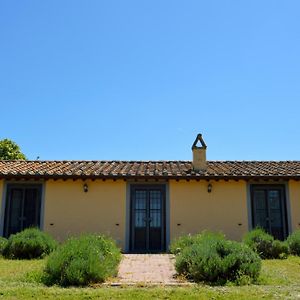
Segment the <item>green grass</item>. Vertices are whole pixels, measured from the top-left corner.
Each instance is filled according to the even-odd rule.
[[[85,288],[72,288],[46,287],[42,284],[35,281],[45,264],[45,260],[33,260],[29,261],[7,260],[0,258],[0,299],[140,299],[146,300],[151,299],[237,299],[295,299],[300,298],[300,257],[290,257],[286,260],[267,260],[263,262],[262,274],[260,276],[258,285],[245,286],[239,287],[235,286],[213,287],[205,285],[199,285],[187,287],[115,287],[97,286]]]

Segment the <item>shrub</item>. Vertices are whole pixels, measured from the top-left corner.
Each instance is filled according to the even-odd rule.
[[[194,242],[195,238],[196,237],[189,234],[190,235],[185,235],[178,238],[172,241],[172,242],[169,249],[172,254],[178,254],[186,247],[191,246]]]
[[[257,228],[252,230],[245,235],[243,241],[246,244],[253,250],[258,253],[261,258],[266,259],[271,259],[286,258],[288,254],[288,248],[287,243],[278,240],[274,240],[273,236],[267,233],[261,228]]]
[[[270,235],[260,228],[257,228],[250,231],[244,236],[243,241],[244,243],[250,247],[250,248],[258,253],[260,257],[264,259],[273,257],[273,251],[272,247],[274,240],[273,236]]]
[[[289,250],[287,242],[285,241],[274,240],[272,244],[272,253],[271,258],[278,259],[288,258],[287,257],[289,253]]]
[[[258,278],[261,266],[261,260],[257,254],[246,245],[236,242],[226,240],[219,235],[213,236],[213,234],[202,234],[202,237],[190,246],[184,248],[176,257],[176,261],[175,266],[178,273],[182,274],[195,281],[198,282],[202,281],[210,283],[224,284],[228,281],[231,281],[240,284],[244,282],[243,278],[246,278],[252,282]]]
[[[192,259],[192,253],[185,249],[188,249],[195,245],[208,242],[206,241],[212,241],[216,242],[219,240],[225,240],[224,234],[220,234],[204,231],[200,234],[194,235],[183,236],[175,240],[171,245],[172,253],[176,255],[176,261],[175,265],[176,269],[179,274],[188,275],[188,270],[190,263]]]
[[[43,232],[36,228],[28,228],[23,231],[19,233],[10,236],[6,245],[3,251],[3,255],[7,258],[16,259],[25,259],[42,258],[47,255],[51,253],[57,246],[57,242],[49,235],[47,233]]]
[[[287,245],[288,243],[289,250],[291,254],[300,256],[300,230],[295,230],[287,239]]]
[[[64,244],[49,256],[44,272],[44,282],[48,285],[58,284],[62,286],[68,286],[72,285],[81,286],[87,285],[94,282],[103,282],[108,277],[116,275],[121,256],[120,251],[113,240],[107,237],[100,235],[84,235],[78,238],[71,238]]]
[[[3,253],[3,251],[7,244],[7,239],[3,237],[0,237],[0,255],[4,254]]]
[[[208,239],[214,239],[218,238],[221,239],[225,239],[225,236],[221,233],[215,233],[207,231],[203,231],[202,233],[194,235],[184,235],[172,241],[171,245],[170,246],[170,252],[175,255],[180,253],[183,249],[201,241],[203,238]]]

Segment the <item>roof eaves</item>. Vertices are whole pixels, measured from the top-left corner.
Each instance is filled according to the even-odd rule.
[[[72,174],[68,175],[64,174],[38,174],[29,172],[25,174],[14,174],[12,173],[0,175],[0,179],[23,179],[36,180],[43,179],[47,180],[51,179],[58,180],[60,179],[65,180],[72,179],[76,180],[80,179],[85,180],[89,179],[93,180],[100,179],[107,179],[105,180],[114,179],[114,180],[121,179],[140,179],[149,180],[153,179],[176,180],[247,180],[245,181],[254,180],[272,180],[276,181],[281,180],[300,180],[300,175],[253,175],[224,175],[216,174],[210,175],[198,174],[176,175],[151,175],[148,173],[147,175],[125,174],[110,174],[112,173],[106,175],[102,174],[97,175],[85,174]]]

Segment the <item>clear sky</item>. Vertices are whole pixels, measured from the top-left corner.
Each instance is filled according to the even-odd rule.
[[[25,1],[1,0],[0,5],[0,139],[7,138],[12,139],[18,144],[29,159],[51,160],[55,159],[114,160],[191,160],[191,144],[198,132],[202,132],[207,145],[207,156],[209,160],[300,160],[300,1],[260,1],[173,1],[129,1],[93,1],[29,0]]]

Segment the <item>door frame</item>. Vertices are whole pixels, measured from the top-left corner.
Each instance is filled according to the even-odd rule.
[[[254,229],[254,218],[253,195],[253,189],[256,185],[262,188],[272,189],[272,187],[282,189],[283,203],[283,212],[284,226],[283,230],[285,235],[285,239],[291,232],[291,217],[290,202],[289,195],[288,182],[283,182],[279,181],[275,182],[260,182],[252,181],[248,184],[247,191],[247,199],[248,221],[248,227],[249,231],[253,229]]]
[[[131,241],[132,233],[131,235],[132,225],[132,219],[131,200],[132,188],[137,186],[142,188],[143,187],[149,188],[151,186],[155,187],[160,186],[164,187],[164,230],[164,250],[161,252],[165,252],[168,250],[170,241],[170,207],[169,190],[169,186],[168,181],[164,180],[157,180],[159,181],[152,180],[148,182],[131,180],[127,182],[126,191],[126,221],[125,238],[125,242],[124,253],[131,253]]]
[[[30,180],[25,182],[21,181],[11,180],[9,181],[4,181],[3,186],[2,197],[2,201],[0,209],[0,236],[4,236],[4,229],[6,214],[8,187],[11,186],[18,186],[22,187],[27,186],[40,186],[41,197],[40,216],[40,224],[39,228],[44,231],[44,220],[45,212],[44,214],[45,208],[45,191],[46,185],[44,180],[36,180],[34,181]]]

